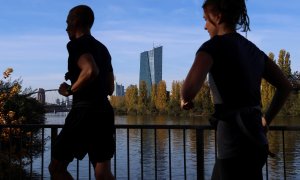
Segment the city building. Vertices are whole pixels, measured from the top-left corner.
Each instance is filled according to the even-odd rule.
[[[151,88],[153,84],[158,84],[162,79],[162,46],[158,46],[160,47],[154,47],[152,50],[143,52],[140,55],[140,69],[139,82],[144,81],[146,82],[148,95],[150,95],[151,91]]]
[[[125,95],[124,86],[122,84],[118,84],[115,80],[114,82],[114,90],[113,95],[116,96],[124,96]]]

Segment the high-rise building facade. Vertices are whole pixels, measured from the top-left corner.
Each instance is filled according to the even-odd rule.
[[[139,82],[144,81],[146,82],[147,87],[148,95],[150,94],[152,85],[154,84],[158,84],[162,79],[162,46],[158,46],[160,47],[154,47],[152,50],[148,51],[142,52],[140,56],[140,71]]]
[[[114,90],[113,95],[116,96],[124,96],[125,95],[124,86],[122,84],[118,84],[115,80],[114,82]]]

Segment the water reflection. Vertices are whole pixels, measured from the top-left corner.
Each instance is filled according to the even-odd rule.
[[[160,129],[156,130],[146,129],[142,130],[130,129],[117,129],[116,175],[117,179],[139,179],[143,176],[144,179],[155,179],[155,175],[159,179],[169,179],[170,175],[174,179],[184,179],[185,174],[184,169],[186,165],[186,179],[196,179],[196,134],[195,130],[168,130]],[[277,132],[271,131],[268,135],[270,142],[270,150],[278,155],[276,159],[270,158],[268,160],[269,179],[283,179],[284,171],[284,166],[286,167],[286,173],[287,179],[300,179],[300,132],[285,132],[284,135],[286,156],[284,165],[282,136],[282,132]],[[151,124],[196,125],[208,125],[207,119],[203,117],[195,117],[191,118],[158,116],[157,117],[147,116],[116,116],[116,124]],[[205,179],[210,179],[212,169],[215,159],[215,136],[214,131],[205,131],[204,134]],[[66,114],[47,114],[47,124],[63,124]],[[278,118],[272,124],[279,125],[300,125],[300,118],[289,118],[285,120]],[[88,170],[88,157],[80,163],[80,172],[79,179],[84,179],[89,177]],[[46,147],[44,164],[44,176],[49,178],[47,167],[49,159],[49,149],[50,145],[48,140]],[[76,160],[71,164],[69,169],[74,177],[76,177]],[[33,168],[37,169],[41,168],[41,157],[34,160]],[[50,132],[46,131],[45,137],[49,136]],[[93,180],[93,171],[91,171],[91,176]],[[129,147],[126,146],[129,139]],[[185,142],[185,149],[182,147]],[[157,168],[157,174],[154,173]],[[112,165],[115,164],[113,159]],[[186,151],[186,156],[183,155]],[[143,140],[141,143],[141,137]],[[143,161],[143,167],[141,164]]]
[[[299,146],[300,144],[300,132],[290,131],[292,132],[284,132],[284,134],[281,132],[270,132],[268,136],[270,144],[270,150],[275,153],[276,153],[277,157],[275,158],[269,158],[268,161],[268,167],[270,175],[270,177],[284,177],[284,173],[286,173],[287,178],[290,179],[299,179],[300,177],[299,173],[300,171],[300,160],[299,162],[300,154]],[[283,139],[283,134],[284,136],[285,145],[284,147],[282,143]],[[285,158],[283,155],[284,150],[285,152]],[[284,167],[286,168],[286,172],[285,172],[284,171]]]
[[[145,179],[169,179],[170,177],[173,179],[196,179],[196,134],[195,130],[179,130],[157,129],[159,130],[147,129],[139,130],[131,129],[129,132],[129,168],[130,170],[129,177],[134,177],[138,179],[144,178]],[[165,116],[150,117],[152,116],[126,116],[116,119],[118,124],[158,124],[189,125],[193,124],[196,125],[207,124],[207,122],[197,120],[192,118],[188,121],[184,118],[177,118],[175,121]],[[128,151],[126,143],[127,143],[127,130],[122,129],[117,131],[117,156],[116,154],[117,174],[116,172],[118,178],[128,178],[127,165],[128,161],[127,156]],[[205,177],[209,179],[215,158],[214,150],[215,146],[214,131],[206,131],[204,135],[205,153]],[[142,166],[140,162],[143,162],[143,168]],[[141,137],[144,141],[140,141]]]
[[[171,130],[169,138],[168,130],[157,130],[156,135],[157,138],[156,143],[157,163],[155,166],[155,135],[154,130],[143,130],[143,150],[141,150],[140,139],[140,130],[130,130],[130,149],[134,148],[135,150],[130,153],[130,161],[134,161],[134,165],[130,164],[130,177],[141,177],[141,169],[139,161],[142,161],[146,164],[144,167],[144,177],[151,179],[155,177],[154,171],[156,165],[158,170],[157,177],[160,178],[167,179],[171,176],[176,179],[184,179],[184,162],[186,162],[187,171],[186,173],[187,179],[192,179],[196,178],[196,138],[194,129],[185,131],[186,149],[183,149],[183,139],[184,135],[182,130]],[[277,154],[277,158],[268,158],[268,165],[263,168],[268,168],[268,175],[269,179],[283,179],[285,173],[288,179],[300,179],[299,170],[300,172],[300,154],[298,146],[300,146],[300,132],[289,131],[285,131],[284,135],[285,147],[285,162],[283,155],[283,140],[281,131],[271,131],[268,135],[271,151]],[[162,116],[155,117],[141,116],[125,116],[118,119],[117,124],[158,124],[191,125],[204,125],[208,124],[207,120],[203,117],[185,118],[178,118]],[[214,131],[206,131],[204,134],[205,170],[205,179],[210,179],[211,173],[215,159],[215,136]],[[285,120],[278,118],[272,123],[275,125],[285,125],[290,126],[295,125],[299,125],[299,118],[289,118]],[[140,155],[140,151],[144,151],[143,160],[140,157],[136,158],[136,153]],[[125,131],[118,133],[120,138],[127,136]],[[122,152],[122,148],[126,148],[126,143],[125,146],[120,147],[118,151]],[[169,164],[170,160],[172,165],[170,169]],[[184,157],[184,151],[186,151],[186,157]],[[127,168],[123,168],[127,173]],[[283,171],[285,166],[286,172]],[[171,149],[169,153],[169,145]],[[168,158],[170,154],[172,158]],[[264,172],[265,178],[267,174]],[[170,145],[168,144],[170,140]]]

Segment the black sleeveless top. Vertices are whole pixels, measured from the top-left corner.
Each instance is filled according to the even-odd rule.
[[[231,33],[220,36],[216,36],[204,43],[199,49],[197,53],[201,51],[209,54],[213,60],[213,64],[209,72],[212,77],[218,92],[221,98],[221,104],[215,105],[215,112],[217,115],[246,107],[260,106],[261,102],[261,95],[260,91],[261,85],[261,80],[263,76],[266,61],[268,60],[268,56],[247,39],[237,33]],[[228,117],[232,120],[224,121],[219,121],[217,129],[218,158],[222,159],[236,156],[241,153],[241,144],[246,142],[244,134],[234,119],[236,117]],[[250,131],[260,144],[267,144],[268,143],[261,124],[261,113],[256,111],[249,111],[249,114],[242,116],[242,118],[247,127],[251,127]]]
[[[254,106],[260,105],[261,99],[260,89],[261,81],[264,71],[264,66],[265,62],[269,57],[251,42],[239,34],[237,33],[231,33],[221,36],[216,36],[206,42],[199,48],[198,52],[201,51],[207,52],[213,59],[213,64],[210,72],[218,88],[224,103],[228,106],[235,108]]]
[[[80,56],[86,53],[90,53],[93,57],[99,69],[99,73],[97,77],[91,82],[73,94],[73,106],[79,105],[98,106],[102,106],[106,104],[108,100],[107,97],[108,94],[106,86],[107,82],[106,81],[108,73],[113,71],[111,63],[111,57],[109,52],[107,48],[100,42],[90,35],[85,35],[77,39],[71,41],[67,44],[67,48],[69,53],[68,64],[68,75],[73,85],[78,78],[80,73],[80,70],[77,64],[78,60],[79,60]]]

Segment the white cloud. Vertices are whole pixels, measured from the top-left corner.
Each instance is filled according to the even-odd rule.
[[[163,47],[163,79],[167,81],[168,88],[173,80],[180,80],[184,79],[194,59],[195,53],[202,43],[208,39],[208,33],[198,28],[200,27],[193,27],[171,26],[164,27],[163,25],[155,25],[143,26],[137,28],[133,25],[128,28],[124,28],[120,30],[98,31],[95,34],[109,49],[112,55],[114,69],[119,83],[123,83],[125,85],[134,84],[138,84],[140,53],[152,49],[154,44],[155,46],[162,45]]]
[[[1,55],[1,59],[5,60],[20,60],[24,59],[32,61],[38,61],[46,59],[53,59],[66,57],[66,53],[64,53],[66,49],[66,43],[67,41],[66,36],[58,35],[38,35],[28,34],[30,35],[11,36],[13,35],[5,36],[1,36],[0,48],[2,52]]]
[[[104,2],[100,5],[94,2],[96,18],[92,33],[107,46],[112,55],[114,68],[118,81],[124,85],[137,84],[139,76],[139,63],[140,53],[159,45],[163,45],[163,77],[169,85],[174,80],[180,80],[184,79],[194,59],[195,52],[203,42],[209,39],[207,32],[203,30],[201,1],[194,0],[189,4],[183,0],[176,3],[183,3],[188,6],[182,7],[178,5],[164,7],[148,6],[141,1],[131,2],[121,2],[124,4],[116,4]],[[54,25],[57,30],[46,30],[50,27],[45,22],[42,26],[30,33],[25,34],[9,33],[0,35],[0,43],[1,55],[0,59],[2,67],[15,67],[17,76],[22,76],[24,83],[34,87],[45,86],[52,88],[62,81],[62,77],[67,68],[66,62],[67,55],[66,45],[68,39],[63,27],[57,27],[58,24]],[[260,48],[267,53],[271,51],[277,56],[279,49],[284,48],[291,53],[291,57],[293,61],[293,69],[300,69],[299,61],[300,57],[300,53],[297,48],[300,40],[298,34],[300,27],[298,17],[289,12],[265,11],[256,12],[256,6],[250,6],[251,14],[250,15],[252,31],[248,34],[248,38],[254,42]],[[53,14],[53,19],[60,20],[64,23],[65,12],[58,15]],[[36,27],[42,19],[39,19],[28,25]],[[261,1],[256,0],[248,2],[251,4],[266,4]],[[40,14],[44,17],[52,17],[51,13],[47,14]],[[274,6],[273,1],[267,0],[270,6]],[[56,7],[52,3],[51,8]],[[27,6],[26,11],[30,11]],[[43,34],[38,31],[43,30]],[[40,11],[35,13],[44,13]],[[165,13],[164,17],[160,16]],[[291,10],[296,9],[291,7]]]
[[[20,77],[23,81],[23,87],[25,88],[30,86],[34,88],[40,88],[38,87],[49,88],[53,88],[53,86],[57,87],[58,85],[63,79],[64,74],[67,68],[67,62],[66,39],[63,35],[43,35],[25,34],[18,36],[9,36],[1,37],[0,47],[1,51],[1,55],[0,59],[2,67],[10,67],[14,68],[13,77]]]
[[[276,29],[261,29],[259,30],[254,30],[249,33],[248,34],[249,39],[255,43],[259,48],[267,54],[271,52],[275,54],[275,59],[277,59],[280,49],[284,49],[289,52],[291,56],[292,66],[292,71],[299,71],[300,69],[300,55],[298,42],[300,42],[300,36],[297,35],[300,30],[295,30],[291,29],[290,31],[284,31]]]

